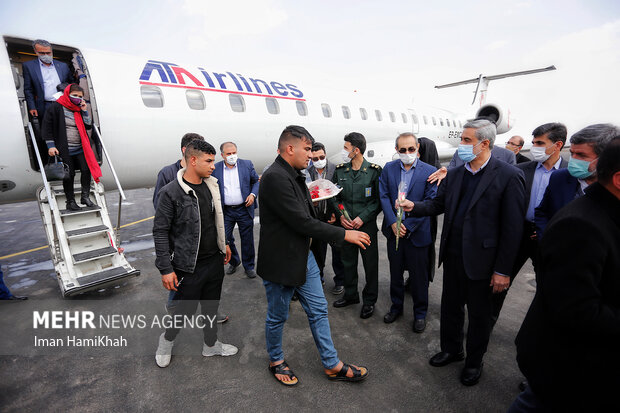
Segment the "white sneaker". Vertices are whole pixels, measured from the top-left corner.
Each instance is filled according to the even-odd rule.
[[[165,339],[165,333],[162,333],[159,339],[159,344],[156,353],[155,360],[156,358],[156,363],[159,367],[163,368],[167,367],[170,363],[171,359],[173,344],[174,346],[174,341],[169,341]]]
[[[206,357],[215,356],[217,355],[222,356],[231,356],[237,354],[238,348],[232,345],[222,343],[218,340],[213,346],[208,346],[205,344],[203,344],[203,348],[202,355]]]

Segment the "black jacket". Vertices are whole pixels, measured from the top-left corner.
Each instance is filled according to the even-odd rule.
[[[471,201],[466,213],[463,229],[463,261],[467,276],[473,280],[490,279],[494,272],[510,276],[521,239],[523,228],[523,218],[525,213],[523,173],[517,168],[491,156]],[[445,212],[443,228],[441,235],[439,265],[446,259],[445,253],[454,217],[457,211],[461,185],[466,171],[464,165],[448,170],[448,174],[439,186],[437,195],[434,199],[416,203],[412,211],[408,215],[417,216],[438,215]]]
[[[178,172],[181,168],[181,161],[179,160],[174,163],[164,167],[160,170],[158,174],[156,184],[153,193],[153,205],[156,210],[157,206],[159,195],[159,191],[167,184],[175,180]]]
[[[550,222],[541,241],[536,295],[516,338],[518,364],[536,395],[553,408],[549,411],[620,411],[620,398],[617,393],[620,388],[620,201],[601,185],[596,183],[587,188],[585,195],[575,200],[557,213]]]
[[[259,189],[260,209],[260,238],[258,250],[257,273],[265,280],[288,286],[302,286],[306,280],[307,262],[311,237],[326,241],[334,241],[339,244],[344,241],[345,230],[318,220],[306,185],[304,176],[290,166],[282,157],[278,156],[275,161],[262,175]]]

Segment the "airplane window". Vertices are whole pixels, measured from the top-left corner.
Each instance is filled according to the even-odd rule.
[[[440,126],[444,126],[444,123],[442,118],[439,118]]]
[[[376,119],[379,121],[382,121],[382,115],[380,110],[375,110]]]
[[[436,120],[434,116],[432,118],[433,125],[436,126]]]
[[[453,126],[456,128],[457,127],[456,120],[451,121],[453,122]]]
[[[300,101],[296,101],[296,105],[298,113],[301,116],[307,116],[308,114],[307,107],[305,103],[305,102]]]
[[[449,127],[450,127],[450,121],[447,117],[446,119],[446,126]]]
[[[267,109],[270,114],[279,114],[280,112],[279,104],[275,98],[265,98]]]
[[[428,125],[428,119],[426,115],[423,115],[423,120],[425,125]]]
[[[186,90],[186,98],[188,105],[190,109],[199,110],[204,110],[206,107],[205,99],[203,93],[199,90]]]
[[[417,115],[413,114],[412,115],[412,120],[414,124],[418,124],[419,122]]]
[[[342,106],[343,115],[345,119],[349,119],[351,118],[351,114],[348,106]]]
[[[401,113],[401,115],[403,123],[407,123],[407,116],[403,113]]]
[[[140,88],[141,97],[145,106],[153,108],[160,108],[164,106],[164,101],[162,92],[160,88],[156,86],[142,85]]]
[[[330,104],[323,103],[321,105],[324,117],[329,118],[332,116],[331,109],[329,105]]]
[[[459,128],[462,128],[462,124],[460,120],[459,121]]]
[[[245,103],[243,97],[243,96],[236,94],[230,94],[229,96],[229,100],[231,107],[231,109],[235,112],[245,112]]]
[[[389,116],[391,121],[394,122],[396,122],[396,118],[394,113],[393,112],[389,112]]]
[[[367,112],[365,108],[360,108],[360,113],[362,120],[366,120],[368,119],[368,115]]]

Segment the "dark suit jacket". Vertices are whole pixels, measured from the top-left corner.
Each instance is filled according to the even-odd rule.
[[[491,151],[492,156],[507,163],[512,165],[516,165],[516,159],[514,154],[512,151],[496,146],[494,146]],[[454,154],[447,168],[448,169],[464,165],[464,163],[458,155],[458,151],[454,153]]]
[[[335,242],[339,245],[344,241],[345,229],[325,223],[317,219],[304,176],[289,165],[282,157],[278,156],[275,161],[262,176],[259,195],[261,201],[260,214],[260,238],[258,250],[257,273],[265,280],[288,286],[302,286],[306,280],[307,262],[311,237],[330,242]]]
[[[252,193],[258,196],[259,186],[259,178],[254,168],[253,163],[249,160],[237,159],[237,165],[240,185],[243,201]],[[224,161],[220,161],[215,164],[215,169],[213,172],[213,176],[218,179],[221,195],[222,205],[224,205],[224,180],[223,175]],[[245,208],[250,217],[254,218],[254,212],[257,205],[255,201],[250,207]]]
[[[491,156],[466,212],[463,228],[463,259],[466,275],[473,280],[490,279],[494,272],[510,275],[521,239],[525,209],[524,179],[521,170]],[[446,177],[439,186],[437,196],[432,200],[416,203],[410,214],[416,216],[438,215],[445,212],[443,228],[441,236],[439,259],[439,265],[446,259],[447,242],[457,209],[461,186],[464,174],[468,173],[463,165],[449,170]]]
[[[397,221],[396,212],[394,207],[398,194],[398,186],[400,182],[401,166],[401,160],[396,160],[387,163],[383,169],[379,182],[379,188],[380,200],[384,216],[381,231],[388,238],[395,238],[391,225]],[[433,199],[436,195],[437,191],[437,185],[427,182],[428,176],[434,172],[436,168],[418,160],[408,187],[406,198],[412,201],[416,202]],[[430,221],[430,217],[408,217],[403,219],[403,223],[409,232],[409,240],[417,247],[424,247],[431,244]]]
[[[39,58],[26,62],[22,65],[24,81],[24,93],[29,111],[35,109],[38,111],[39,117],[43,117],[45,103],[42,73],[40,67]],[[68,66],[64,63],[54,59],[54,65],[61,83],[71,83],[71,73]]]
[[[535,209],[535,223],[539,241],[543,235],[548,223],[555,214],[563,207],[575,199],[578,195],[580,186],[579,181],[568,172],[568,169],[561,169],[552,173],[542,201]]]
[[[541,242],[536,294],[516,339],[518,364],[536,395],[551,405],[550,411],[620,411],[620,399],[618,395],[620,382],[620,201],[601,185],[595,182],[587,189],[585,195],[572,202],[553,217]]]
[[[530,161],[530,162],[518,164],[517,167],[523,171],[525,179],[525,205],[526,209],[525,213],[527,213],[527,208],[528,208],[531,196],[531,192],[536,169],[538,166],[539,162],[535,161]],[[567,168],[568,162],[563,158],[561,158],[560,169]]]
[[[517,164],[528,162],[532,161],[531,160],[531,159],[525,156],[520,153],[516,154],[516,160]]]

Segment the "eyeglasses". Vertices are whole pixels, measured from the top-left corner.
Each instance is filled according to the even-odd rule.
[[[516,147],[521,147],[524,145],[519,145],[511,142],[507,142],[506,145],[508,145]]]
[[[411,147],[407,148],[401,148],[397,151],[402,154],[409,153],[415,153],[417,150],[418,149],[414,147]]]
[[[326,159],[326,156],[325,155],[321,155],[323,156],[315,157],[311,158],[313,162],[317,162],[317,161]]]

